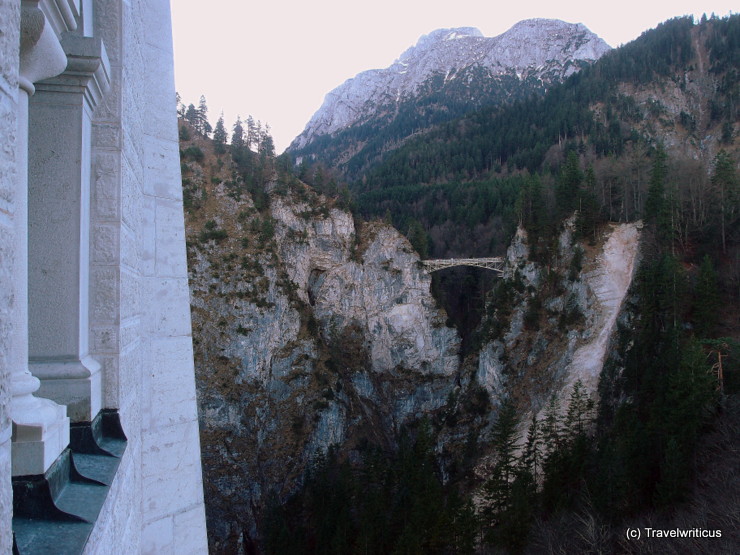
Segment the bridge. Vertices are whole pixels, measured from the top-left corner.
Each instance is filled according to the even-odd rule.
[[[492,258],[469,258],[447,259],[421,260],[423,264],[429,273],[435,271],[458,266],[470,266],[488,269],[496,272],[501,276],[503,273],[504,260],[500,257]]]

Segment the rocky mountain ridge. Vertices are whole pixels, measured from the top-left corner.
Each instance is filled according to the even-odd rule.
[[[578,70],[582,63],[595,61],[611,48],[583,25],[547,19],[530,19],[518,23],[505,33],[492,38],[484,37],[479,30],[469,27],[437,30],[421,37],[416,45],[405,51],[390,67],[362,72],[328,93],[323,104],[307,124],[305,129],[290,145],[289,150],[299,151],[321,135],[332,135],[345,128],[375,117],[379,112],[392,111],[394,106],[434,90],[439,90],[456,78],[469,83],[475,79],[496,80],[507,76],[521,82],[532,80],[544,86],[554,81],[560,81]],[[434,77],[441,77],[436,82],[429,81]],[[475,91],[471,89],[471,98]]]

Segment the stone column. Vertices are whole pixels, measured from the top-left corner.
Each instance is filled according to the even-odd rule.
[[[66,67],[66,57],[47,16],[39,7],[40,1],[23,0],[22,5],[17,129],[17,174],[15,232],[16,237],[15,250],[16,262],[13,287],[16,300],[13,321],[12,353],[9,358],[12,400],[10,410],[12,422],[12,472],[14,476],[43,474],[69,444],[69,419],[66,415],[66,407],[32,395],[39,387],[39,380],[28,371],[28,246],[27,234],[28,148],[28,110],[29,98],[35,91],[33,83],[60,73]],[[51,10],[60,15],[63,21],[65,17],[61,10]],[[63,8],[70,9],[66,3]]]
[[[102,390],[100,364],[89,356],[90,193],[91,173],[91,123],[93,111],[110,83],[108,59],[101,41],[97,38],[64,33],[61,42],[67,57],[66,72],[36,84],[36,92],[30,102],[29,239],[29,313],[30,370],[41,382],[39,394],[66,405],[72,422],[91,422],[102,407]]]

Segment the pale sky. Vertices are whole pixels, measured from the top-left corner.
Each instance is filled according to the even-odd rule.
[[[229,133],[238,113],[244,119],[249,115],[270,125],[278,154],[283,151],[321,105],[326,93],[361,71],[387,67],[421,36],[439,28],[475,26],[487,37],[499,35],[521,20],[535,17],[559,19],[573,23],[582,23],[613,47],[631,41],[643,32],[672,17],[692,14],[698,19],[702,14],[724,16],[737,6],[736,1],[710,0],[700,5],[696,1],[614,0],[606,3],[593,0],[442,0],[377,0],[354,4],[345,0],[282,1],[207,0],[171,0],[174,40],[176,87],[186,105],[190,103],[197,105],[201,94],[206,96],[209,120],[214,126],[222,110]]]

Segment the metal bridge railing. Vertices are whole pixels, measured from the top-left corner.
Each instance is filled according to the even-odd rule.
[[[497,272],[499,275],[503,274],[504,259],[500,257],[492,258],[471,258],[449,259],[421,260],[423,264],[429,273],[439,270],[459,266],[468,266],[484,268]]]

